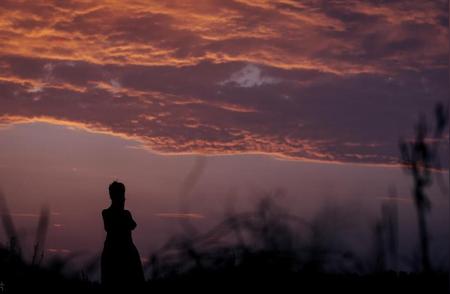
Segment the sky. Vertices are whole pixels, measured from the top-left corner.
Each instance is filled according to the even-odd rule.
[[[448,104],[449,88],[448,0],[354,1],[233,0],[227,1],[36,1],[2,0],[0,4],[0,171],[0,182],[12,209],[18,213],[35,213],[41,203],[49,203],[66,223],[53,228],[71,233],[79,241],[54,236],[55,245],[70,247],[67,240],[72,240],[78,248],[88,248],[101,239],[101,223],[96,225],[96,214],[107,205],[106,187],[114,178],[124,181],[130,194],[129,204],[145,225],[152,238],[136,237],[140,248],[156,247],[173,230],[163,226],[178,214],[181,191],[187,188],[191,195],[187,202],[199,215],[197,222],[207,222],[222,215],[228,198],[251,202],[249,197],[279,188],[286,190],[284,202],[298,204],[299,212],[310,215],[324,201],[339,202],[342,197],[356,199],[375,212],[378,208],[377,197],[385,197],[389,186],[395,185],[402,197],[410,197],[410,180],[399,166],[398,140],[412,138],[416,121],[422,113],[432,122],[433,107],[438,100]],[[204,170],[195,187],[185,187],[183,182],[199,161]],[[95,223],[86,239],[66,227],[78,222]],[[443,152],[444,168],[448,167],[448,152]],[[442,141],[448,151],[448,135]]]

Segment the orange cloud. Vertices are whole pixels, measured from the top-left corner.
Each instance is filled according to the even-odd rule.
[[[332,162],[348,162],[396,164],[397,156],[396,140],[413,122],[410,114],[419,112],[430,99],[442,100],[448,98],[448,81],[443,74],[448,68],[448,12],[443,1],[396,1],[383,3],[362,1],[246,1],[118,1],[106,0],[91,2],[34,1],[30,2],[5,0],[0,3],[0,83],[1,123],[8,124],[42,121],[137,140],[146,148],[167,154],[199,153],[212,154],[263,153],[282,158]]]
[[[353,35],[349,24],[337,14],[329,11],[335,9],[340,13],[359,14],[361,18],[379,16],[384,19],[372,23],[372,29],[382,28],[398,36],[404,34],[402,26],[409,23],[432,26],[438,34],[426,37],[432,54],[443,54],[448,47],[445,31],[436,21],[444,14],[438,4],[415,1],[383,6],[360,1],[352,1],[324,6],[318,2],[300,3],[296,1],[242,1],[217,3],[205,0],[200,6],[196,0],[170,3],[159,1],[142,2],[136,1],[105,1],[82,3],[66,6],[53,2],[14,3],[6,1],[0,12],[1,17],[0,28],[2,39],[1,53],[58,60],[84,61],[99,64],[121,64],[187,66],[206,61],[221,63],[232,61],[254,62],[286,69],[316,69],[337,74],[352,74],[366,72],[385,72],[390,70],[384,65],[356,59],[344,60],[337,56],[324,59],[318,52],[329,49],[350,54],[363,50],[360,41],[364,36],[355,31]],[[408,63],[407,56],[399,57],[399,63]],[[338,33],[349,34],[351,38],[340,38]],[[235,50],[237,43],[241,50]]]

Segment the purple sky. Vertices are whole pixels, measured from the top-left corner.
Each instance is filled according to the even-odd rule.
[[[99,212],[108,205],[107,186],[114,178],[126,182],[128,204],[140,224],[135,239],[144,256],[179,229],[174,217],[180,212],[180,198],[187,202],[190,215],[199,227],[207,227],[221,218],[230,202],[241,208],[252,207],[261,195],[278,188],[285,191],[282,201],[295,212],[311,219],[327,203],[343,207],[344,214],[352,215],[363,231],[369,227],[390,187],[396,186],[403,209],[405,241],[415,237],[414,209],[410,201],[411,180],[399,167],[398,139],[412,137],[414,125],[422,112],[430,122],[435,101],[448,102],[449,90],[448,0],[366,1],[321,1],[265,0],[203,1],[90,1],[34,1],[2,0],[0,6],[0,184],[26,236],[31,236],[40,205],[47,203],[53,212],[48,249],[100,251],[104,236]],[[433,205],[432,227],[436,234],[436,253],[447,237],[448,203],[435,186],[431,190]],[[197,157],[206,158],[204,170],[195,186],[187,187],[183,184]],[[444,166],[448,166],[448,152],[443,152]],[[443,140],[444,150],[448,150],[448,135]]]
[[[202,232],[219,223],[231,209],[236,212],[253,210],[261,198],[280,189],[282,194],[274,199],[288,211],[310,222],[323,220],[324,215],[331,222],[323,228],[334,233],[330,238],[344,242],[365,256],[373,250],[372,228],[381,211],[381,205],[387,201],[391,187],[395,187],[400,219],[400,244],[403,256],[408,260],[416,251],[416,220],[414,206],[411,195],[411,179],[403,170],[397,167],[326,163],[282,160],[266,155],[204,156],[203,168],[193,186],[186,185],[186,181],[199,160],[195,155],[162,155],[141,148],[140,142],[105,134],[92,133],[75,128],[44,123],[26,123],[0,128],[0,170],[1,188],[6,198],[26,253],[30,258],[39,212],[42,205],[48,205],[51,211],[49,233],[46,245],[48,258],[55,254],[69,255],[76,252],[83,260],[101,252],[105,235],[100,213],[109,203],[107,187],[114,178],[123,181],[127,188],[127,206],[139,225],[133,236],[144,260],[173,236],[184,232],[179,222],[181,213],[187,213],[192,224]],[[428,192],[433,205],[429,223],[433,240],[431,250],[436,265],[447,257],[448,223],[448,200],[435,185]],[[2,232],[0,242],[6,241]],[[298,228],[301,235],[305,228]]]

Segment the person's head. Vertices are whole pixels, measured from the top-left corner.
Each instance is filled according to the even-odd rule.
[[[109,192],[110,198],[113,204],[123,207],[124,206],[125,198],[125,185],[122,183],[115,181],[109,185]]]

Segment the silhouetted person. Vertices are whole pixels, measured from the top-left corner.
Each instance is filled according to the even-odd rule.
[[[111,204],[109,208],[103,210],[102,214],[105,230],[107,234],[101,259],[101,281],[104,288],[115,292],[119,289],[137,289],[143,286],[144,280],[144,276],[139,254],[132,240],[132,230],[136,229],[136,224],[129,211],[124,209],[125,199],[125,185],[115,180],[109,187],[109,193],[111,200]]]

